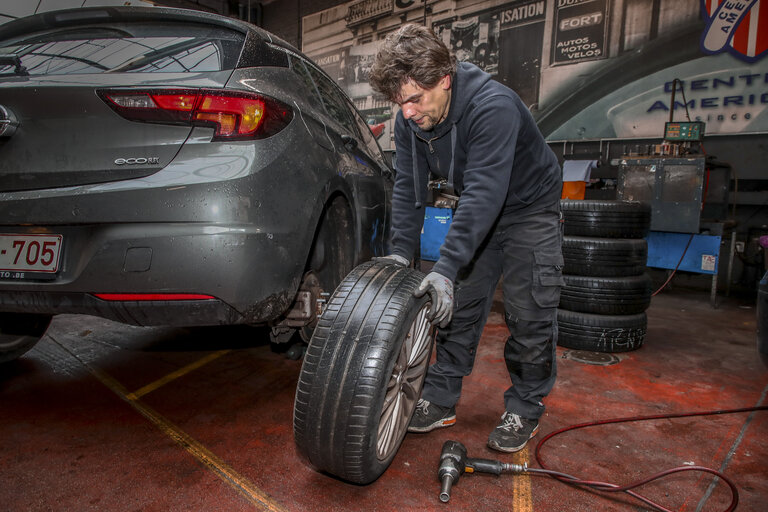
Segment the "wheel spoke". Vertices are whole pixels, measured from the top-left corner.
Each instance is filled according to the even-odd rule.
[[[410,355],[410,359],[408,364],[407,369],[420,366],[426,358],[430,355],[431,341],[430,337],[425,337],[425,341],[421,343],[417,350],[416,350]]]
[[[410,352],[408,366],[410,367],[414,365],[416,359],[420,358],[423,352],[429,349],[431,344],[431,338],[429,335],[430,325],[426,317],[426,313],[423,309],[419,314],[411,329],[413,341],[413,350]]]
[[[392,402],[390,406],[383,414],[379,425],[378,434],[377,450],[379,458],[384,458],[388,456],[392,449],[396,448],[395,444],[399,438],[401,430],[399,427],[399,417],[403,415],[401,414],[402,406],[402,400],[399,393]]]
[[[422,365],[412,367],[408,371],[403,374],[402,385],[406,386],[410,385],[414,383],[419,384],[418,380],[425,375],[426,357],[427,353],[423,359],[424,364]]]
[[[394,367],[402,369],[407,368],[408,364],[408,359],[411,343],[409,343],[410,336],[406,336],[406,337],[399,353]]]
[[[389,384],[386,392],[384,401],[382,409],[383,413],[384,413],[392,402],[396,399],[399,392],[400,387],[397,383],[396,379],[392,379]]]
[[[377,456],[382,460],[387,458],[398,448],[400,441],[404,435],[412,412],[419,397],[429,358],[432,340],[430,323],[427,319],[428,306],[424,306],[418,313],[410,326],[397,357],[393,372],[388,383],[377,434]]]

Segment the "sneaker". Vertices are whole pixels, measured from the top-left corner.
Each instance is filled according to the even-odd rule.
[[[522,417],[516,414],[506,411],[501,418],[501,422],[490,435],[488,441],[488,446],[495,450],[503,452],[516,452],[524,448],[529,440],[538,432],[538,420],[533,420]]]
[[[408,427],[408,432],[427,433],[437,428],[453,426],[456,421],[455,407],[443,407],[432,403],[424,399],[419,399],[416,405],[416,409]]]

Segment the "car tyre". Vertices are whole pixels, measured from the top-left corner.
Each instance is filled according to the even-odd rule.
[[[562,247],[565,265],[563,270],[564,274],[600,277],[621,277],[639,275],[645,272],[647,257],[647,242],[643,239],[618,239],[564,236]]]
[[[45,333],[52,319],[51,315],[5,313],[0,313],[0,363],[5,363],[17,359],[32,348],[41,338]]]
[[[433,345],[434,331],[427,319],[430,303],[427,295],[417,299],[413,294],[425,276],[420,272],[396,265],[378,262],[367,262],[355,268],[337,288],[322,315],[308,346],[297,386],[294,409],[294,437],[299,450],[315,468],[353,483],[366,484],[376,480],[390,464],[401,444],[421,392]]]
[[[630,315],[599,315],[558,309],[557,313],[558,325],[558,345],[566,348],[589,351],[610,353],[631,351],[640,348],[644,341],[647,328],[647,317],[645,313]]]
[[[631,201],[591,200],[561,200],[561,208],[564,219],[564,235],[569,236],[576,236],[614,238],[644,238],[650,230],[651,214],[651,208],[650,203]]]
[[[563,275],[565,286],[561,289],[560,302],[560,307],[570,311],[608,315],[624,315],[644,312],[650,304],[651,298],[652,282],[649,275],[645,273],[639,276],[617,277],[595,277],[587,276]]]

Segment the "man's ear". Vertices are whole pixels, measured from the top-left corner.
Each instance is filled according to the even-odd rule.
[[[441,83],[443,90],[447,90],[451,89],[451,76],[452,75],[448,74],[441,79]]]

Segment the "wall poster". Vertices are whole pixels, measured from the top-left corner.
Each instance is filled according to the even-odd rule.
[[[552,64],[566,64],[602,58],[606,56],[607,25],[608,11],[607,0],[557,0],[554,18],[554,29],[552,45]]]
[[[471,62],[490,74],[496,79],[516,91],[528,106],[537,101],[545,15],[545,0],[534,0],[521,3],[510,4],[488,11],[457,20],[433,24],[433,28],[438,35],[454,53],[459,61]],[[503,54],[505,59],[499,58]]]

